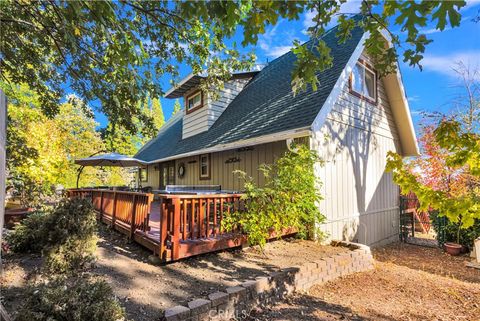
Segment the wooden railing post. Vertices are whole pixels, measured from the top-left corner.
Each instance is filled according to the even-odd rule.
[[[117,193],[118,192],[114,191],[114,200],[112,212],[112,216],[111,225],[113,229],[115,227],[116,215],[117,199]]]
[[[102,221],[103,217],[103,191],[101,191],[100,194],[100,211],[99,209],[100,215],[100,221]]]
[[[160,230],[159,251],[159,256],[161,260],[166,261],[167,259],[166,254],[166,250],[167,228],[167,215],[168,215],[166,210],[167,208],[166,200],[162,196],[160,199]]]
[[[198,201],[199,205],[198,220],[198,238],[202,238],[203,237],[204,229],[203,220],[204,222],[204,210],[203,199],[199,199]]]
[[[149,230],[149,224],[151,211],[151,207],[153,200],[154,195],[152,194],[148,194],[147,205],[147,211],[146,216],[144,221],[143,230],[145,232]]]
[[[130,238],[131,239],[135,238],[134,237],[135,232],[136,228],[136,209],[137,201],[136,194],[134,194],[133,197],[132,212],[131,219]]]
[[[179,198],[175,198],[174,200],[173,198],[173,208],[174,206],[173,215],[173,225],[172,246],[172,259],[174,260],[178,260],[180,256],[179,257],[180,244],[179,246],[180,232],[180,200]]]

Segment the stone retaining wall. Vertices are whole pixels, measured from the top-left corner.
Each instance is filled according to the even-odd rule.
[[[300,266],[285,268],[264,277],[258,277],[254,280],[248,281],[233,287],[226,288],[225,292],[217,292],[209,294],[207,299],[197,299],[189,302],[187,306],[176,306],[165,310],[163,320],[170,321],[193,321],[240,320],[244,319],[256,308],[273,304],[283,299],[294,292],[304,292],[314,285],[332,280],[336,278],[357,272],[365,271],[373,268],[373,259],[369,247],[365,245],[340,241],[334,241],[330,245],[348,247],[350,251],[323,258],[316,261],[306,263]]]

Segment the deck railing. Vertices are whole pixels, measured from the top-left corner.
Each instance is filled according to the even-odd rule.
[[[153,194],[123,191],[104,190],[94,189],[71,189],[66,192],[70,198],[75,197],[86,198],[91,199],[94,208],[99,214],[99,218],[103,221],[110,224],[115,228],[132,238],[137,230],[145,232],[148,230],[151,205],[153,198]]]
[[[181,195],[163,194],[159,195],[160,201],[160,233],[159,256],[165,261],[178,259],[189,256],[213,251],[232,246],[238,240],[242,238],[240,230],[226,231],[222,229],[222,220],[235,211],[243,209],[243,200],[241,200],[241,194],[217,194],[195,195]]]

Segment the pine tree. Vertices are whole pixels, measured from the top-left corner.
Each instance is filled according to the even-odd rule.
[[[177,98],[174,104],[174,108],[172,114],[172,116],[176,114],[177,112],[181,110],[181,105],[178,99]]]
[[[165,121],[163,110],[161,103],[159,98],[153,98],[151,102],[151,116],[153,117],[154,121],[155,129],[159,129],[164,125]]]

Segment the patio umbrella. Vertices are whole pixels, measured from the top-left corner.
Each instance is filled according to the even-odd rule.
[[[77,179],[77,188],[78,188],[80,176],[85,166],[97,166],[101,167],[105,166],[120,167],[140,167],[146,164],[146,163],[140,160],[122,154],[114,153],[107,153],[105,154],[95,155],[95,154],[89,157],[75,160],[75,164],[81,165],[78,172]]]
[[[106,154],[97,155],[86,158],[80,159],[75,160],[75,164],[86,166],[107,166],[128,167],[136,167],[145,165],[146,163],[142,161],[135,158],[129,157],[128,156],[116,153],[108,153]]]

